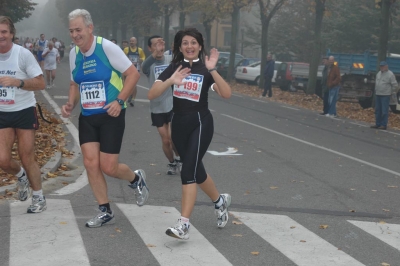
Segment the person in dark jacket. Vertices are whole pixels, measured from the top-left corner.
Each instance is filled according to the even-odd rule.
[[[329,106],[329,91],[327,86],[328,70],[329,66],[329,62],[328,57],[323,57],[323,61],[324,68],[322,72],[322,79],[321,83],[323,102],[323,112],[319,114],[324,115],[328,114]]]
[[[272,79],[274,75],[274,72],[275,62],[272,58],[272,56],[270,53],[267,57],[267,61],[266,66],[264,72],[264,90],[262,94],[262,97],[266,97],[268,91],[268,97],[272,97]]]
[[[335,65],[335,60],[333,56],[329,56],[329,64],[327,82],[327,86],[329,90],[329,105],[328,114],[326,114],[326,116],[331,117],[337,117],[336,108],[336,104],[337,102],[340,85],[341,78],[339,66]]]

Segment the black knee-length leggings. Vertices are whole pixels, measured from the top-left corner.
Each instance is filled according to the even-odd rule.
[[[194,183],[201,184],[206,180],[207,174],[203,164],[202,159],[206,152],[212,140],[214,129],[212,113],[207,109],[202,111],[182,114],[178,113],[174,114],[171,123],[171,138],[179,154],[183,164],[181,172],[182,185]]]

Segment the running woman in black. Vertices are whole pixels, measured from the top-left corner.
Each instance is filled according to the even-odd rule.
[[[174,38],[173,62],[162,72],[149,91],[148,97],[151,101],[173,86],[173,117],[171,123],[172,140],[181,158],[183,164],[181,174],[182,190],[181,216],[176,225],[167,229],[166,234],[173,237],[185,240],[189,238],[189,219],[195,204],[197,191],[197,185],[208,195],[215,205],[215,212],[217,216],[217,226],[221,228],[225,226],[228,220],[228,208],[231,202],[231,196],[227,194],[219,194],[212,179],[207,173],[201,160],[206,152],[212,139],[214,129],[213,124],[213,118],[208,108],[208,92],[210,87],[214,90],[223,98],[229,98],[231,94],[231,88],[217,72],[215,67],[219,56],[217,49],[211,49],[209,57],[205,55],[203,37],[201,33],[192,28],[179,31]]]

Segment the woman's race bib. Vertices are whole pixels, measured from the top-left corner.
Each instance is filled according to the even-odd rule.
[[[189,100],[197,102],[199,102],[204,76],[202,75],[196,74],[192,74],[182,80],[184,81],[182,82],[187,82],[183,85],[179,85],[181,86],[174,85],[174,89],[173,96],[180,98]]]

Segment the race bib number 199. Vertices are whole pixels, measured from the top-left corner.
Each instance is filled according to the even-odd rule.
[[[104,107],[106,103],[106,99],[104,83],[103,81],[97,81],[93,82],[82,82],[80,85],[81,103],[83,108],[86,109],[98,109]]]
[[[1,87],[0,85],[0,105],[10,105],[15,104],[15,91],[14,87]]]
[[[189,75],[191,76],[186,77],[183,81],[183,82],[187,82],[183,85],[179,85],[181,86],[174,85],[174,90],[173,95],[178,98],[181,98],[197,102],[199,102],[204,76],[202,75],[194,74]]]

